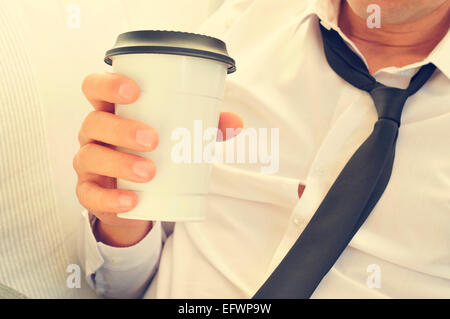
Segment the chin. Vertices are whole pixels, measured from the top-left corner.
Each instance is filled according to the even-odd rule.
[[[425,1],[421,0],[366,0],[342,0],[347,2],[355,13],[356,13],[361,17],[367,17],[367,9],[369,5],[375,4],[379,6],[383,23],[388,24],[397,24],[413,22],[420,19],[438,8],[448,1],[446,0],[429,0]]]

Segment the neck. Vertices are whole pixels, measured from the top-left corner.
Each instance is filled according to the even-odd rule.
[[[425,59],[446,34],[449,28],[450,21],[449,17],[450,5],[450,1],[446,1],[442,6],[423,17],[415,21],[401,24],[382,24],[380,28],[368,28],[365,20],[354,12],[345,0],[343,0],[341,7],[339,19],[339,26],[347,37],[351,39],[365,57],[369,65],[369,70],[372,74],[382,67],[394,66],[401,67]]]

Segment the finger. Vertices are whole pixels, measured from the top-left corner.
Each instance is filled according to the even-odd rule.
[[[218,126],[221,133],[218,134],[217,140],[220,141],[229,139],[239,134],[244,125],[243,120],[240,116],[234,113],[230,112],[221,112]]]
[[[130,104],[137,100],[139,93],[139,87],[134,81],[123,75],[104,72],[106,73],[96,73],[88,75],[84,80],[82,84],[82,90],[89,102],[93,105],[95,109],[108,112],[114,112],[114,103],[123,104]]]
[[[98,184],[90,181],[85,181],[78,184],[76,190],[77,196],[80,202],[85,208],[91,212],[101,212],[110,214],[113,213],[119,213],[126,212],[134,208],[138,202],[137,196],[134,192],[126,190],[114,189],[108,189],[100,187]]]
[[[120,117],[110,113],[99,111],[92,111],[86,118],[81,128],[79,136],[80,145],[82,146],[95,140],[105,143],[137,151],[146,152],[154,150],[158,144],[159,140],[157,132],[151,127],[143,123],[133,120]]]
[[[156,167],[151,160],[135,155],[116,150],[96,144],[87,144],[78,151],[76,158],[75,169],[80,177],[81,178],[86,175],[94,174],[104,176],[118,178],[130,181],[143,183],[152,180],[156,172]]]

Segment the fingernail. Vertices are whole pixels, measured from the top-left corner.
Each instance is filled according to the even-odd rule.
[[[150,177],[152,169],[152,165],[151,164],[147,162],[142,161],[140,162],[136,162],[133,166],[132,168],[134,173],[138,176],[142,178],[146,178]]]
[[[136,93],[136,86],[132,84],[128,83],[125,83],[121,85],[118,92],[121,98],[128,101],[128,100],[132,100],[135,97]]]
[[[141,145],[147,147],[152,147],[157,139],[155,134],[153,131],[149,130],[140,130],[136,132],[136,142]]]
[[[119,205],[122,207],[131,207],[133,204],[133,198],[127,195],[120,195],[119,198]]]

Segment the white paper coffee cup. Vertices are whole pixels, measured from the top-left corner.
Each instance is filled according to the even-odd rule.
[[[122,218],[161,221],[199,221],[204,219],[206,214],[206,205],[211,167],[211,163],[204,154],[206,146],[211,146],[215,138],[213,130],[217,129],[223,97],[226,74],[235,72],[235,62],[228,55],[225,43],[215,38],[190,33],[169,31],[135,31],[120,34],[114,47],[106,53],[105,62],[112,65],[113,72],[124,75],[134,80],[140,88],[140,95],[136,103],[125,105],[116,104],[115,111],[116,115],[146,123],[155,129],[159,135],[159,146],[152,152],[144,153],[118,148],[119,150],[135,154],[150,159],[156,164],[157,172],[153,180],[147,183],[136,183],[118,179],[116,187],[135,191],[139,200],[137,206],[129,212],[117,215]],[[186,152],[190,147],[190,154]]]

